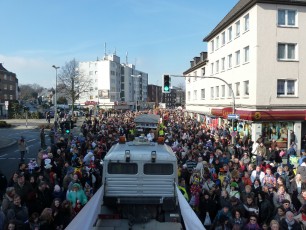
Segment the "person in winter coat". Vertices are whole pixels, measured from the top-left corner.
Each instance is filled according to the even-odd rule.
[[[280,225],[280,226],[282,230],[302,230],[301,226],[298,222],[298,221],[294,219],[294,215],[291,211],[287,211],[289,212],[286,212],[286,217],[281,220]]]
[[[83,207],[87,202],[87,198],[84,191],[83,190],[80,185],[81,184],[75,183],[74,183],[72,187],[72,191],[69,192],[67,196],[67,200],[71,202],[73,208],[75,208],[78,201],[80,202]]]
[[[302,223],[303,227],[304,225],[306,229],[306,204],[304,204],[300,209],[300,214],[297,215],[293,218],[295,219],[300,223]]]
[[[249,218],[249,222],[244,226],[243,230],[261,230],[261,228],[258,223],[258,219],[257,215],[253,214],[251,214]]]
[[[259,218],[262,224],[263,223],[268,223],[271,221],[273,213],[273,204],[269,201],[268,194],[262,191],[258,194],[258,198],[259,214]]]
[[[212,200],[210,195],[208,192],[204,192],[204,195],[201,196],[200,201],[199,207],[200,215],[200,220],[204,222],[205,219],[208,212],[209,218],[210,216],[211,221],[214,220],[215,217],[217,213],[217,207],[216,203]],[[208,227],[207,225],[206,227]]]
[[[7,213],[7,220],[9,221],[13,220],[15,221],[17,226],[18,226],[17,229],[23,229],[27,226],[25,224],[29,218],[29,215],[27,207],[21,204],[21,198],[19,195],[15,194],[14,199],[14,203],[13,207],[8,210]]]

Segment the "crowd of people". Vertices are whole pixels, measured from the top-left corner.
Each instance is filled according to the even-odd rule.
[[[161,115],[162,121],[157,132],[147,131],[152,140],[164,135],[165,143],[172,148],[177,157],[179,168],[179,188],[203,224],[207,229],[243,229],[251,230],[270,229],[274,230],[281,229],[305,229],[306,221],[306,152],[302,151],[295,169],[288,160],[286,165],[280,154],[282,150],[273,142],[266,144],[259,138],[254,144],[249,137],[242,139],[236,136],[233,141],[230,132],[230,127],[225,124],[214,128],[205,123],[186,115],[182,110],[155,110],[146,112]],[[101,185],[102,166],[101,161],[113,144],[117,143],[120,136],[125,136],[130,141],[136,133],[134,118],[142,112],[134,112],[129,111],[110,114],[101,113],[97,116],[87,116],[81,128],[81,132],[74,136],[72,133],[66,134],[56,129],[51,136],[51,145],[41,149],[38,153],[36,159],[29,162],[20,162],[18,169],[9,179],[1,177],[0,188],[1,192],[0,229],[36,229],[53,229],[60,230],[65,228],[91,198]]]

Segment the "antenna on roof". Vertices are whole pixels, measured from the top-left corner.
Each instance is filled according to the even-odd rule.
[[[106,57],[106,41],[104,44],[104,60]]]
[[[126,52],[126,65],[128,65],[128,52]]]

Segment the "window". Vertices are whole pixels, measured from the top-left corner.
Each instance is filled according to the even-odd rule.
[[[226,45],[225,44],[226,39],[225,34],[225,32],[222,32],[222,36],[221,34],[222,38],[222,46]]]
[[[232,54],[228,55],[228,68],[231,69],[232,67]]]
[[[232,84],[227,85],[229,86],[228,91],[228,97],[232,97]]]
[[[4,90],[7,90],[7,84],[4,84],[3,87]]]
[[[221,71],[224,71],[225,69],[225,58],[222,58],[221,61]]]
[[[213,75],[214,71],[214,63],[211,63],[211,75]]]
[[[284,43],[278,43],[278,60],[296,60],[296,53],[295,55],[296,44]]]
[[[9,90],[13,90],[13,86],[11,84],[9,88],[11,89]]]
[[[244,16],[244,31],[248,31],[249,29],[249,14],[248,14]]]
[[[249,81],[244,81],[244,94],[245,96],[249,96]]]
[[[296,26],[296,19],[297,11],[293,10],[278,9],[278,25],[281,26]]]
[[[235,23],[236,31],[236,37],[240,36],[240,21],[238,21]]]
[[[296,89],[295,91],[296,85],[296,81],[294,80],[277,80],[277,96],[294,96],[296,93]]]
[[[7,76],[8,75],[4,74],[4,80],[7,80]]]
[[[244,63],[250,62],[249,61],[249,46],[248,46],[244,48]]]
[[[138,171],[137,164],[133,163],[109,163],[108,166],[108,173],[111,174],[137,174]]]
[[[228,41],[229,43],[232,39],[232,27],[229,27],[228,30]]]
[[[216,86],[216,98],[219,98],[219,86]]]
[[[214,52],[214,40],[212,40],[211,43],[211,52]]]
[[[10,95],[10,100],[13,100],[13,95]]]
[[[211,87],[211,98],[214,98],[214,87]]]
[[[216,39],[216,49],[220,48],[219,47],[219,36],[217,36]]]
[[[216,73],[219,73],[219,61],[220,60],[216,61]]]
[[[237,67],[240,63],[240,50],[239,50],[235,52],[236,59],[236,63],[235,63]]]
[[[205,68],[204,66],[201,70],[202,74],[202,76],[205,76]]]
[[[222,85],[221,88],[221,97],[224,98],[225,96],[225,85]]]
[[[195,94],[193,96],[195,101],[196,99],[197,101],[197,89],[196,91],[195,89],[193,94]]]
[[[4,99],[8,99],[7,94],[4,94]]]
[[[201,100],[205,100],[205,89],[201,89]]]
[[[144,174],[147,175],[172,175],[174,171],[173,169],[173,165],[171,164],[152,163],[151,163],[146,163],[148,164],[144,164]]]
[[[236,85],[236,96],[240,96],[240,82],[238,82],[234,85]]]
[[[187,98],[189,102],[191,99],[190,91],[187,92]]]

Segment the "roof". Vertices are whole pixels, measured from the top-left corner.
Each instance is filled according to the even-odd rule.
[[[202,40],[207,42],[223,30],[234,21],[247,11],[252,7],[258,3],[274,4],[289,5],[297,5],[306,6],[306,0],[240,0],[230,11],[220,22],[220,23]]]
[[[144,114],[137,116],[134,120],[135,123],[159,123],[160,117],[159,115],[151,114]]]
[[[4,68],[1,62],[0,64],[0,71],[6,72],[10,72]]]

